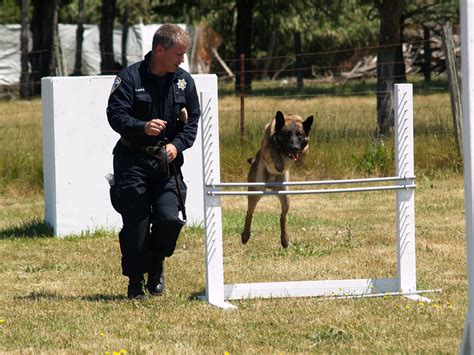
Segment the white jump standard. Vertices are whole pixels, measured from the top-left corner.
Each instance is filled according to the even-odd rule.
[[[223,308],[236,308],[226,300],[253,298],[299,297],[322,296],[337,298],[371,297],[389,295],[401,295],[415,300],[430,301],[418,294],[436,290],[417,291],[416,286],[415,223],[414,192],[415,188],[413,142],[413,101],[411,84],[395,84],[395,139],[396,177],[359,179],[277,183],[220,183],[220,163],[217,103],[212,103],[210,94],[202,91],[201,98],[202,112],[201,123],[203,166],[205,252],[206,264],[206,293],[204,299],[211,304]],[[396,190],[397,246],[397,277],[382,279],[359,279],[281,282],[224,284],[222,228],[220,197],[228,195],[244,195],[257,194],[266,195],[289,194],[311,194],[378,191],[383,190]],[[302,190],[260,191],[221,191],[221,188],[257,186],[272,186],[345,185],[354,183],[361,184],[375,183],[379,185],[361,187]],[[380,185],[392,181],[393,185]]]

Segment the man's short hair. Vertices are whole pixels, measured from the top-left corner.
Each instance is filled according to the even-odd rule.
[[[168,49],[177,45],[188,47],[191,42],[190,36],[187,33],[187,32],[177,25],[168,23],[160,26],[155,33],[153,37],[152,47],[153,51],[157,45],[160,45],[166,49]]]

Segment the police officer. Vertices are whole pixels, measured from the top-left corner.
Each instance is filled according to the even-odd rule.
[[[120,247],[122,255],[122,273],[129,278],[127,295],[129,299],[141,299],[145,296],[144,287],[153,295],[160,295],[165,291],[164,260],[173,254],[180,231],[184,223],[182,218],[186,193],[186,188],[180,169],[183,163],[183,151],[192,146],[196,136],[200,109],[195,84],[189,73],[179,67],[184,59],[184,55],[190,43],[190,36],[178,26],[171,24],[163,24],[156,32],[153,38],[152,49],[143,60],[124,69],[115,79],[108,102],[107,115],[110,125],[121,137],[113,151],[114,183],[110,190],[113,207],[122,215],[123,227],[119,234]],[[146,285],[143,276],[148,273]]]

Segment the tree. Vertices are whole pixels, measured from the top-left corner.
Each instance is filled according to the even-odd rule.
[[[32,72],[31,77],[33,84],[33,94],[40,94],[40,81],[42,77],[50,75],[55,75],[55,68],[56,62],[53,55],[53,51],[54,33],[57,32],[57,22],[59,6],[58,0],[32,0],[33,9],[33,13],[31,25],[31,30],[33,38],[33,49],[30,58]]]
[[[121,54],[121,66],[125,68],[128,64],[127,57],[127,47],[129,27],[135,23],[140,23],[148,16],[144,16],[150,12],[150,7],[148,3],[141,0],[118,0],[116,4],[117,15],[120,19],[122,27]],[[146,44],[151,47],[151,43]]]
[[[84,21],[84,0],[78,0],[78,14],[77,19],[76,42],[75,60],[74,71],[74,75],[82,75],[82,47],[83,41],[84,25],[83,27]]]
[[[29,43],[28,32],[28,16],[29,0],[21,0],[21,28],[20,41],[21,63],[20,88],[20,98],[26,98],[31,97],[29,63],[29,51],[28,47]]]
[[[380,16],[379,46],[377,52],[377,131],[379,135],[386,135],[394,124],[393,97],[393,86],[395,82],[395,67],[397,46],[400,42],[400,20],[404,4],[404,0],[374,0],[374,3],[379,12]]]
[[[443,0],[431,0],[428,2],[425,0],[413,0],[406,3],[400,20],[401,32],[401,36],[403,37],[403,30],[407,23],[418,24],[423,24],[423,50],[424,54],[423,71],[425,77],[425,81],[429,82],[431,74],[431,57],[430,38],[432,30],[437,30],[439,31],[446,22],[456,20],[459,16],[459,0],[453,0],[449,1]],[[399,72],[403,70],[404,75],[404,64],[402,61],[403,69],[395,70]],[[400,54],[402,51],[400,43]],[[403,42],[403,38],[400,41]]]
[[[114,23],[116,11],[116,0],[102,0],[101,12],[100,29],[100,40],[101,62],[101,74],[116,74],[117,68],[114,58],[113,45],[113,35]]]
[[[236,74],[235,79],[235,87],[236,91],[240,91],[241,86],[240,69],[240,55],[243,54],[247,60],[245,62],[245,68],[244,87],[246,90],[251,89],[251,83],[252,79],[251,72],[251,61],[249,60],[251,57],[252,31],[252,23],[254,0],[236,0],[237,20],[235,32],[236,34],[235,51],[236,65],[235,70]]]

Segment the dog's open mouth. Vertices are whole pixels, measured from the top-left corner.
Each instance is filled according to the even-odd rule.
[[[289,158],[293,160],[294,161],[298,160],[299,154],[299,152],[295,152],[297,153],[288,153]]]

